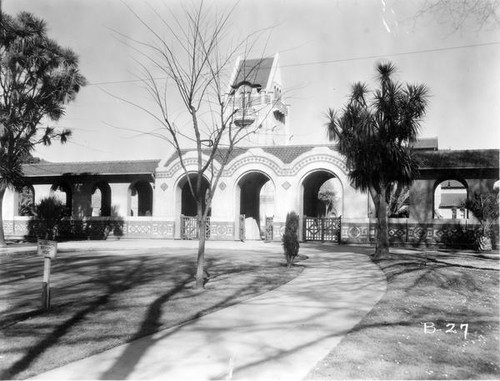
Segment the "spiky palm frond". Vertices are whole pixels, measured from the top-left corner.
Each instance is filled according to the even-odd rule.
[[[53,139],[59,139],[62,143],[66,142],[71,133],[67,130],[58,130],[52,127],[40,127],[41,119],[59,120],[64,114],[64,105],[70,101],[74,100],[76,95],[87,82],[78,70],[78,57],[73,51],[61,47],[47,36],[47,29],[44,21],[26,12],[21,12],[15,18],[2,13],[2,28],[0,28],[0,74],[2,79],[0,83],[0,122],[3,126],[0,138],[0,176],[4,182],[14,183],[20,181],[22,174],[22,163],[30,154],[37,144],[49,145]]]
[[[397,68],[394,64],[388,62],[377,65],[379,88],[369,93],[366,85],[362,83],[353,84],[350,100],[342,109],[340,113],[329,110],[327,128],[329,139],[337,141],[339,151],[345,156],[350,178],[354,186],[362,190],[366,190],[372,187],[380,189],[396,182],[409,185],[418,173],[418,165],[411,149],[412,143],[416,140],[427,105],[428,99],[428,88],[423,85],[405,85],[391,79]]]
[[[376,68],[378,75],[378,80],[381,84],[383,88],[384,84],[392,81],[392,75],[397,71],[397,67],[394,63],[388,62],[382,62],[378,64],[377,64]]]

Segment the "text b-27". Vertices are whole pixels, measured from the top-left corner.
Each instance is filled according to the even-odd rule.
[[[444,329],[444,333],[448,334],[452,334],[463,333],[465,339],[467,339],[468,329],[468,323],[446,323],[442,329],[433,322],[423,322],[424,330],[424,334],[433,334],[437,331]]]

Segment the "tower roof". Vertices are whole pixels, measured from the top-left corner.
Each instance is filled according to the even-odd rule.
[[[247,84],[253,87],[258,87],[262,88],[266,87],[271,74],[271,70],[273,65],[274,57],[264,57],[266,58],[250,59],[240,61],[236,75],[231,87],[235,89],[243,84]]]

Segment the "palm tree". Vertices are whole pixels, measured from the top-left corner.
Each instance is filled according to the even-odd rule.
[[[345,156],[351,182],[356,189],[369,192],[374,202],[377,218],[377,237],[375,258],[389,253],[387,204],[389,200],[393,184],[410,185],[418,172],[418,164],[413,154],[412,146],[416,140],[428,101],[428,88],[424,85],[403,84],[392,79],[397,67],[391,63],[379,63],[377,67],[377,81],[380,87],[370,92],[366,83],[354,83],[349,100],[339,113],[332,109],[328,110],[327,132],[330,140],[338,142],[338,151]]]
[[[64,106],[74,99],[81,87],[85,85],[85,79],[80,73],[78,67],[78,58],[72,50],[63,48],[47,36],[45,22],[26,12],[21,12],[15,18],[0,12],[0,95],[0,246],[5,245],[2,220],[2,202],[7,186],[19,186],[22,182],[22,164],[29,159],[34,148],[38,144],[50,145],[54,139],[58,139],[64,144],[72,131],[66,130],[59,130],[46,125],[42,127],[42,121],[58,121],[64,114]]]

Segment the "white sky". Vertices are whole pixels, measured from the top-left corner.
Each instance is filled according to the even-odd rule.
[[[440,149],[463,149],[500,148],[500,28],[476,30],[464,29],[453,33],[449,25],[429,17],[419,19],[415,26],[411,18],[423,1],[393,0],[240,0],[231,28],[235,35],[244,36],[256,30],[272,26],[269,41],[261,41],[266,46],[264,54],[270,56],[279,51],[286,99],[290,106],[291,144],[326,143],[324,112],[330,107],[339,108],[344,104],[352,83],[360,80],[373,84],[375,63],[388,58],[399,67],[398,79],[404,82],[425,83],[430,89],[432,97],[421,135],[425,137],[438,136]],[[3,11],[12,15],[24,9],[46,20],[50,36],[62,45],[72,48],[80,57],[80,69],[90,83],[78,95],[76,101],[68,106],[66,115],[57,125],[74,130],[71,142],[63,146],[57,144],[37,150],[35,155],[51,161],[162,159],[170,150],[166,142],[149,136],[143,136],[126,130],[151,131],[155,124],[145,113],[113,97],[109,93],[146,104],[147,96],[137,82],[126,82],[135,79],[140,70],[133,58],[134,52],[116,39],[110,28],[135,38],[150,38],[121,0],[2,0]],[[126,0],[147,21],[151,13],[142,1]],[[165,0],[174,13],[178,11],[181,0]],[[163,9],[159,0],[152,1],[153,8]],[[234,2],[216,1],[217,8]],[[172,99],[173,108],[178,107],[178,100]]]

